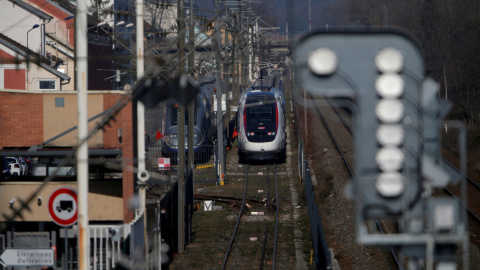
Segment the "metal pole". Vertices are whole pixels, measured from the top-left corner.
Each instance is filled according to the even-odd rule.
[[[228,85],[233,75],[233,73],[229,75],[227,74],[225,76],[226,87],[225,92],[226,115],[227,122],[226,123],[226,139],[228,143],[229,138],[230,130],[229,131],[230,121],[230,114],[229,101],[231,100],[230,96],[231,92],[230,90],[231,84],[230,86]],[[224,41],[225,47],[229,42],[229,30],[228,32],[226,28],[224,31]],[[228,13],[226,17],[225,20],[227,20]],[[227,55],[225,55],[225,59],[227,59]],[[228,69],[224,70],[228,73]],[[231,64],[233,67],[233,60]],[[232,33],[231,30],[230,33]]]
[[[87,138],[88,132],[88,121],[87,117],[88,103],[87,95],[88,83],[88,63],[87,16],[87,5],[86,0],[77,0],[76,30],[76,42],[77,86],[78,120],[78,138],[80,143]],[[79,145],[77,152],[77,165],[78,199],[78,256],[79,269],[89,269],[90,265],[89,238],[88,196],[88,144],[85,142]]]
[[[188,236],[187,243],[191,243],[191,217],[193,205],[193,185],[194,155],[194,127],[195,107],[195,103],[193,99],[188,105],[188,161],[187,172],[188,178],[190,182],[188,187],[191,197],[189,198],[188,209]],[[188,71],[191,72],[194,68],[194,50],[195,45],[193,40],[194,38],[193,10],[193,0],[190,0],[190,11],[189,34],[189,46],[188,67]]]
[[[144,120],[145,110],[144,105],[141,101],[137,101],[137,139],[138,173],[137,177],[142,181],[146,180],[147,176],[145,161],[145,118]],[[136,70],[137,82],[144,74],[144,43],[143,38],[144,34],[143,17],[143,0],[136,0],[136,35],[137,57],[137,63]],[[139,207],[140,213],[144,215],[143,229],[144,247],[144,251],[145,261],[148,262],[147,239],[147,233],[146,226],[147,222],[145,212],[146,191],[144,183],[139,183],[139,197],[140,203]]]
[[[251,48],[251,52],[248,56],[249,60],[248,58],[248,77],[250,81],[249,83],[253,82],[255,78],[254,77],[253,71],[254,65],[253,67],[254,55],[254,33],[253,26],[248,26],[249,28],[248,32],[250,36],[249,37],[249,41],[248,48],[249,46]],[[249,21],[248,24],[250,25]]]
[[[178,253],[183,253],[185,245],[185,195],[185,130],[184,132],[185,124],[185,108],[183,105],[179,105],[178,126],[178,158],[177,162],[178,170]],[[185,24],[184,23],[184,0],[177,0],[178,34],[184,35]],[[179,60],[178,67],[178,77],[183,74],[185,66],[185,61],[180,59],[184,58],[185,41],[184,36],[179,38],[178,49],[178,56]]]
[[[242,59],[240,56],[238,60],[238,65],[236,73],[237,74],[235,84],[235,101],[238,102],[238,98],[240,94],[241,77],[241,73]],[[235,28],[236,30],[240,31],[241,23],[241,12],[238,13]],[[239,48],[241,44],[241,39],[239,39]],[[241,54],[241,51],[239,51],[239,54]]]
[[[218,161],[220,165],[219,176],[221,185],[224,184],[223,180],[224,170],[225,172],[224,147],[223,124],[222,103],[223,83],[221,78],[222,70],[220,55],[220,28],[219,30],[220,22],[218,18],[214,25],[215,29],[215,46],[216,54],[215,52],[216,60],[215,58],[216,73],[216,77],[217,85],[216,83],[217,92],[216,90],[217,100],[217,129]],[[217,8],[217,14],[220,10],[219,1],[216,2]]]
[[[232,34],[232,40],[231,59],[231,87],[230,94],[232,94],[235,102],[237,101],[237,97],[235,89],[235,83],[236,79],[235,72],[235,60],[236,40],[236,34]],[[228,102],[227,105],[227,110],[229,116],[230,111],[230,107]],[[228,136],[230,135],[229,131],[228,133],[227,132]]]
[[[193,101],[188,104],[188,110],[189,114],[188,121],[188,173],[189,177],[192,177],[192,185],[191,190],[193,190],[193,180],[194,158],[194,140],[193,142],[195,107]],[[189,51],[190,53],[188,57],[188,67],[189,73],[192,72],[195,66],[194,53],[195,52],[194,31],[195,31],[193,19],[193,0],[190,0],[190,14],[189,37]],[[193,197],[190,199],[193,203]],[[193,192],[192,191],[192,196],[193,196]]]
[[[64,265],[65,269],[68,269],[68,227],[65,227],[65,233],[64,250]]]

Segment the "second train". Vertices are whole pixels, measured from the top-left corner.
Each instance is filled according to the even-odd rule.
[[[281,89],[275,88],[278,84],[267,83],[259,85],[255,85],[245,91],[240,97],[237,114],[238,149],[239,163],[245,163],[251,160],[269,160],[281,162],[285,162],[286,152],[286,127],[285,104],[284,97]]]

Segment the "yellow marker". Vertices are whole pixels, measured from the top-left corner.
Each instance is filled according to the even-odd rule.
[[[213,167],[213,164],[206,164],[202,165],[198,165],[197,164],[196,169],[200,169],[211,168]]]
[[[222,169],[221,164],[219,164],[219,168],[220,176],[221,177],[220,180],[221,186],[225,185],[224,184],[224,174],[222,173]]]

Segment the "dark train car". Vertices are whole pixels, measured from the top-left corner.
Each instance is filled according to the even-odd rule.
[[[216,85],[216,81],[215,77],[205,77],[200,82],[200,90],[194,101],[194,146],[195,162],[200,162],[207,158],[211,155],[212,147],[210,147],[215,139],[216,135],[216,121],[213,107],[214,103]],[[165,138],[162,143],[162,156],[172,158],[174,162],[177,158],[179,137],[177,125],[181,122],[178,116],[178,105],[175,100],[170,99],[166,101],[165,110],[162,128]],[[188,148],[188,116],[189,112],[185,109],[185,148],[187,154]]]

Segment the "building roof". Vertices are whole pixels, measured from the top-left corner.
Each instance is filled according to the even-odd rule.
[[[7,0],[14,4],[14,6],[16,5],[41,19],[45,21],[46,20],[50,21],[51,19],[52,21],[53,17],[34,7],[20,0]]]
[[[70,2],[66,0],[46,0],[49,2],[53,5],[74,16],[76,15],[76,11],[77,7],[73,4]],[[95,25],[101,22],[100,20],[93,16],[89,14],[87,14],[87,18],[88,24],[93,25]]]
[[[49,72],[63,80],[69,81],[70,77],[63,73],[50,66],[50,60],[31,50],[27,48],[19,43],[4,35],[0,33],[0,44],[1,44],[16,52],[17,54],[22,56],[28,59],[35,64],[43,68]]]

